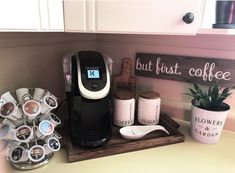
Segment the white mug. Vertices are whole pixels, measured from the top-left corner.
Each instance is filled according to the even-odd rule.
[[[44,96],[46,92],[44,89],[40,88],[35,88],[34,91],[33,99],[37,101],[40,101]]]
[[[20,104],[22,104],[27,101],[32,99],[32,97],[29,92],[29,89],[27,88],[19,88],[21,89],[17,89],[16,92],[17,97]]]
[[[134,98],[128,99],[122,99],[114,98],[114,118],[113,123],[118,126],[128,126],[133,124],[134,122],[135,104],[135,100]]]
[[[41,111],[41,107],[40,103],[34,100],[29,100],[27,101],[23,104],[22,109],[25,115],[27,116],[28,120],[32,120],[36,118],[40,113]]]
[[[17,104],[17,102],[10,92],[8,91],[9,92],[5,92],[5,93],[1,95],[1,99],[0,100],[1,100],[1,104],[3,104],[5,102],[11,102],[15,104]]]
[[[53,126],[55,127],[60,124],[61,124],[61,120],[53,113],[49,112],[50,113],[45,114],[41,117],[40,118],[39,120],[42,121],[43,120],[47,120],[51,122],[52,122]]]
[[[54,132],[54,128],[53,124],[49,121],[48,120],[44,120],[40,122],[35,132],[36,135],[38,139],[40,139],[45,138],[45,137],[50,135]]]
[[[29,160],[31,160],[33,162],[38,162],[44,159],[45,157],[45,151],[44,147],[43,147],[40,145],[35,145],[31,147],[28,152],[28,156]]]
[[[10,161],[15,162],[13,163],[24,162],[28,160],[28,150],[27,150],[21,146],[18,146],[16,147],[10,152],[9,157]]]
[[[20,108],[19,109],[19,105],[14,104],[16,103],[11,102],[8,102],[4,103],[0,109],[0,115],[1,117],[10,119],[14,121],[18,120],[22,118],[22,112]]]

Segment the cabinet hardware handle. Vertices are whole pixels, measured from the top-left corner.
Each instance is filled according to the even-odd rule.
[[[194,20],[194,14],[190,12],[186,13],[183,17],[183,21],[187,24],[189,24],[193,22]]]

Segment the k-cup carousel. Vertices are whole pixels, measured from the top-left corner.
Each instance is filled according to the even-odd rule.
[[[47,163],[52,156],[54,152],[58,151],[61,145],[60,142],[61,137],[55,130],[56,126],[62,123],[60,120],[52,111],[58,106],[57,98],[47,90],[40,88],[28,89],[30,88],[21,88],[14,91],[9,91],[1,95],[0,100],[0,115],[3,119],[0,125],[0,139],[1,143],[0,148],[0,154],[5,155],[10,162],[15,168],[23,170],[27,170],[36,168],[41,166]]]

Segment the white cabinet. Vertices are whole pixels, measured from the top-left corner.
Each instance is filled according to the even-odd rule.
[[[64,13],[65,27],[65,31],[70,32],[94,32],[95,30],[95,0],[64,0]]]
[[[169,1],[157,0],[65,0],[65,30],[68,32],[72,31],[73,32],[79,31],[109,33],[126,33],[171,34],[195,34],[199,26],[201,18],[201,10],[202,0],[173,0]],[[194,19],[192,23],[187,24],[183,21],[183,17],[189,12],[194,15]]]
[[[0,31],[56,31],[64,31],[63,12],[63,0],[0,0]]]

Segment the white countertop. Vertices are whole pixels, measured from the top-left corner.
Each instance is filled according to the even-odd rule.
[[[235,132],[224,131],[218,144],[201,144],[190,137],[189,132],[189,123],[181,121],[178,121],[181,126],[179,130],[186,136],[185,142],[176,144],[149,149],[121,154],[105,157],[72,163],[68,163],[67,160],[66,150],[63,149],[56,153],[54,155],[51,159],[48,164],[40,168],[34,170],[26,171],[32,173],[76,173],[74,172],[83,173],[133,173],[157,173],[155,172],[164,173],[214,173],[235,173]],[[12,170],[13,173],[18,173],[23,171]]]

